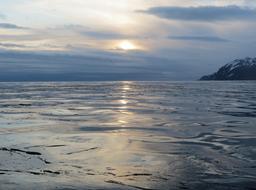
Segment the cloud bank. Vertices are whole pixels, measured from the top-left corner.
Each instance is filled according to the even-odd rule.
[[[27,46],[19,44],[11,43],[0,43],[0,47],[9,48],[23,48],[27,47]]]
[[[215,36],[170,36],[168,37],[169,39],[178,40],[191,41],[195,41],[210,42],[228,42],[229,40]]]
[[[177,80],[197,78],[202,75],[195,74],[195,66],[182,64],[174,60],[158,57],[153,57],[149,55],[139,56],[130,55],[124,56],[117,54],[111,56],[101,54],[96,56],[88,55],[83,56],[79,55],[53,54],[38,54],[26,52],[20,52],[6,51],[4,52],[0,52],[0,81],[83,81],[128,80]],[[181,74],[185,74],[187,77],[183,78]]]
[[[24,27],[13,24],[9,23],[0,23],[0,28],[5,29],[27,29]]]
[[[153,7],[147,10],[141,11],[137,11],[144,13],[157,16],[157,17],[174,20],[195,21],[203,21],[208,22],[215,21],[236,20],[255,20],[256,18],[256,10],[251,8],[235,6],[200,6],[198,7]]]

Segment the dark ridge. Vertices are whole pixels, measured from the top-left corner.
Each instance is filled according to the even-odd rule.
[[[50,162],[45,159],[39,157],[38,159],[42,161],[46,164],[51,164],[51,162]]]
[[[56,171],[47,170],[43,170],[39,172],[34,171],[30,171],[16,170],[8,170],[0,169],[0,172],[7,172],[20,173],[25,173],[35,175],[42,175],[51,174],[60,175],[60,172]],[[6,173],[2,173],[4,174]]]
[[[139,176],[152,176],[152,174],[144,173],[135,173],[133,174],[121,175],[117,177],[126,177]]]
[[[36,146],[32,146],[24,147],[24,149],[36,148],[45,147],[50,148],[54,148],[63,147],[67,145],[34,145]]]
[[[133,188],[143,190],[152,190],[154,189],[148,188],[147,188],[131,185],[125,184],[121,182],[112,180],[108,180],[104,182],[109,183],[110,183],[124,186]]]
[[[60,173],[61,172],[57,171],[46,170],[41,171],[45,174],[46,173],[59,175]]]
[[[5,148],[0,148],[1,151],[18,152],[20,152],[30,155],[40,155],[42,154],[38,152],[26,151],[22,150],[13,148],[9,149],[4,147]]]
[[[98,147],[94,147],[92,148],[83,150],[72,152],[66,153],[66,155],[69,155],[78,153],[85,152],[98,149]]]

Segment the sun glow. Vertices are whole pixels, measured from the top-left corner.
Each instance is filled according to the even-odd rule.
[[[119,44],[118,45],[118,49],[125,50],[126,51],[130,50],[134,50],[138,48],[131,42],[129,41],[123,41]]]

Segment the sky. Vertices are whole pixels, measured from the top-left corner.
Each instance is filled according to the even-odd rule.
[[[40,81],[55,80],[59,81],[86,80],[196,80],[203,75],[213,73],[221,66],[237,58],[255,57],[256,41],[256,0],[250,0],[110,0],[106,1],[98,0],[9,0],[0,2],[0,81]]]

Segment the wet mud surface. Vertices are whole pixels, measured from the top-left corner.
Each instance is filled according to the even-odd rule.
[[[249,189],[256,189],[256,85],[252,82],[233,82],[229,83],[209,82],[179,83],[139,82],[111,82],[107,83],[0,83],[0,189],[140,189],[144,190],[165,189]]]

